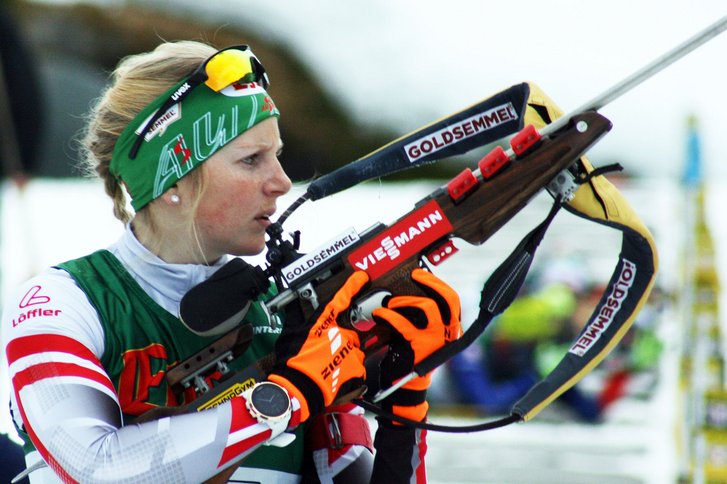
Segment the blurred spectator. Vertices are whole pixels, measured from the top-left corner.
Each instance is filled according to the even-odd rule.
[[[556,264],[526,284],[526,292],[516,299],[506,311],[492,322],[491,326],[479,340],[449,362],[448,371],[461,403],[473,405],[485,414],[508,414],[515,403],[558,364],[588,319],[603,293],[603,287],[589,287],[586,277],[582,277],[583,269],[575,270],[572,264]],[[656,367],[661,350],[661,344],[655,332],[656,312],[647,306],[619,345],[601,364],[599,387],[595,391],[586,389],[579,383],[560,396],[556,402],[569,410],[581,421],[594,423],[601,420],[606,409],[625,394],[633,373]]]
[[[10,483],[15,476],[24,471],[26,467],[22,447],[9,438],[8,434],[0,433],[0,483]],[[28,477],[18,481],[18,484],[24,484],[28,483]]]
[[[0,178],[10,177],[19,182],[27,175],[35,173],[42,126],[43,106],[36,63],[12,15],[5,3],[0,3]]]
[[[41,100],[36,73],[36,67],[17,26],[5,3],[0,3],[0,179],[10,178],[22,188],[28,176],[33,173],[36,165],[41,127]],[[25,463],[22,448],[5,434],[0,432],[0,483],[9,483],[13,477],[25,469]],[[0,409],[8,410],[7,402],[0,402]],[[28,483],[27,478],[18,482]],[[3,379],[7,373],[2,371]]]
[[[564,350],[559,346],[566,341],[572,341],[574,336],[570,323],[577,304],[576,294],[565,284],[554,284],[534,293],[524,295],[515,300],[509,308],[493,322],[491,327],[479,341],[451,360],[448,368],[458,390],[462,403],[473,404],[487,414],[508,414],[515,403],[546,374],[552,369],[556,354],[562,357]],[[582,421],[593,422],[599,421],[601,410],[597,400],[584,393],[576,386],[564,393],[559,400],[569,406]]]

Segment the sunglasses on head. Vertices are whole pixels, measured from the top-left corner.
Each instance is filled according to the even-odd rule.
[[[174,105],[181,102],[188,94],[203,83],[217,93],[235,82],[259,82],[265,90],[270,82],[263,66],[247,45],[239,45],[225,48],[217,52],[202,63],[164,102],[144,126],[139,133],[129,155],[129,159],[135,159],[142,142],[155,123]]]

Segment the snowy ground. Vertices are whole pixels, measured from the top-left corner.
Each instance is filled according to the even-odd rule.
[[[548,409],[531,421],[477,434],[455,434],[429,433],[428,469],[431,483],[468,483],[609,484],[659,484],[676,483],[679,459],[676,428],[677,417],[675,403],[678,398],[675,384],[677,368],[673,352],[663,360],[660,386],[647,398],[625,398],[615,404],[606,415],[604,423],[595,425],[578,423],[562,419],[562,415],[550,414]],[[439,421],[462,425],[462,419],[437,419]]]
[[[530,422],[476,434],[430,434],[429,471],[431,482],[530,483],[635,483],[658,484],[675,482],[677,461],[677,398],[678,322],[674,312],[666,312],[661,330],[667,350],[660,369],[659,385],[648,398],[630,398],[619,402],[611,409],[604,424],[587,426],[549,417],[547,410]],[[8,184],[2,192],[2,231],[0,240],[3,300],[18,282],[47,265],[84,254],[114,241],[123,228],[111,215],[111,206],[97,182],[37,180],[22,193]],[[424,182],[391,186],[372,183],[303,207],[288,222],[287,230],[303,227],[303,250],[311,248],[352,225],[360,232],[376,221],[392,222],[435,186]],[[549,197],[541,195],[506,227],[480,248],[460,247],[461,253],[437,268],[441,276],[458,288],[462,297],[465,322],[473,319],[481,284],[493,268],[507,255],[513,244],[545,214]],[[660,249],[661,269],[658,282],[667,289],[675,289],[678,282],[679,252],[684,229],[679,223],[682,199],[677,184],[667,180],[653,180],[623,187],[627,197],[653,231]],[[564,213],[559,215],[541,249],[540,258],[578,254],[594,276],[606,281],[618,253],[619,239],[609,231]],[[725,240],[725,223],[710,217],[716,240]],[[716,183],[710,194],[710,207],[717,208],[721,191]],[[451,423],[451,417],[437,415],[438,423]],[[9,427],[6,415],[1,416],[0,429]],[[295,195],[291,195],[278,205],[283,209]],[[462,419],[455,419],[458,424],[468,423]],[[536,266],[544,262],[536,257]]]

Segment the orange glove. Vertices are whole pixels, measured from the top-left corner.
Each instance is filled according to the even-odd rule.
[[[376,309],[372,313],[377,323],[390,325],[398,335],[391,340],[389,351],[380,364],[380,388],[388,388],[398,379],[410,372],[416,364],[447,343],[456,340],[462,335],[460,302],[457,293],[448,285],[431,273],[421,269],[415,269],[411,275],[413,281],[429,297],[409,296],[395,296],[385,302],[384,307]],[[427,412],[426,392],[431,382],[431,373],[414,379],[382,401],[382,406],[396,415],[418,421],[424,420]]]
[[[358,271],[352,274],[327,305],[317,312],[313,319],[313,325],[288,320],[275,347],[276,365],[268,379],[286,388],[291,396],[297,397],[301,405],[301,421],[305,421],[310,415],[316,415],[333,402],[339,394],[344,395],[362,386],[365,378],[364,354],[360,349],[359,337],[355,331],[341,328],[337,324],[338,317],[350,308],[351,302],[370,279],[365,272]]]

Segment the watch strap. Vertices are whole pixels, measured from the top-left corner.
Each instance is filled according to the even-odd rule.
[[[361,445],[366,447],[369,451],[373,452],[373,444],[369,425],[364,415],[341,412],[329,412],[318,416],[313,419],[306,433],[306,445],[310,450],[329,449],[338,449],[350,445]]]

